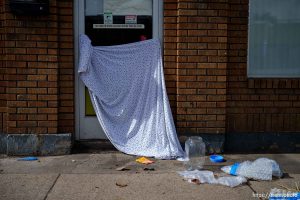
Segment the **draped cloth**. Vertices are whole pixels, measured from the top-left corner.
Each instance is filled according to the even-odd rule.
[[[85,35],[80,35],[80,58],[78,72],[81,79],[88,89],[90,94],[92,103],[99,122],[103,129],[107,137],[116,148],[125,153],[133,155],[153,157],[161,159],[169,159],[183,157],[184,153],[178,140],[169,103],[165,85],[160,45],[159,40],[153,39],[127,44],[111,46],[92,46],[89,38]]]

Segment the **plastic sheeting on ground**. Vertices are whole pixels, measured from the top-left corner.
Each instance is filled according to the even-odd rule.
[[[105,133],[114,146],[119,150],[128,154],[166,159],[182,157],[184,153],[178,140],[170,108],[165,85],[160,46],[159,40],[153,39],[129,44],[110,46],[92,46],[89,38],[85,35],[80,35],[80,57],[78,73],[81,79],[89,90],[94,108],[98,119]]]
[[[252,162],[250,161],[245,161],[241,163],[235,163],[234,165],[226,166],[225,166],[220,169],[226,173],[233,175],[237,175],[256,180],[272,180],[273,175],[274,176],[280,178],[283,174],[278,163],[274,160],[266,158],[259,158]]]
[[[180,175],[190,182],[194,181],[192,180],[198,180],[200,184],[201,183],[215,184],[219,184],[231,187],[235,187],[244,183],[247,182],[247,179],[241,176],[227,176],[216,178],[215,177],[213,172],[212,171],[202,170],[201,171],[197,170],[192,170],[194,171],[181,171],[177,173]]]

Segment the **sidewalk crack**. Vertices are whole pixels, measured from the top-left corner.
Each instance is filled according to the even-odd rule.
[[[250,186],[252,185],[248,182],[245,184],[251,189],[254,194],[258,193],[257,192],[257,191],[253,189],[254,188]],[[265,200],[263,198],[259,197],[257,197],[261,200]]]
[[[45,200],[49,197],[48,196],[51,192],[54,186],[61,175],[60,173],[59,173],[56,178],[55,180],[48,191],[43,200]]]

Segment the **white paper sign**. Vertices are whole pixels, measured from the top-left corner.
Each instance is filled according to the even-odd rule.
[[[93,28],[96,29],[144,29],[145,27],[145,25],[143,24],[93,24]]]
[[[111,12],[105,12],[104,15],[104,24],[113,24],[113,16]]]
[[[137,22],[137,16],[135,15],[126,15],[125,18],[125,24],[136,24]]]

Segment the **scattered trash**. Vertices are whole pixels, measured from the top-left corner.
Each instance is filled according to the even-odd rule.
[[[199,185],[202,183],[197,179],[189,179],[188,182],[193,183]]]
[[[121,166],[119,166],[119,164],[114,165],[117,167],[115,170],[120,171],[127,171],[131,170],[133,164],[134,166],[135,164],[135,162],[133,161],[129,161],[131,162],[126,163]]]
[[[202,139],[201,137],[196,136],[192,136],[187,139],[185,143],[185,150],[187,159],[184,163],[186,167],[187,170],[191,170],[202,169],[205,162],[205,144]]]
[[[147,159],[149,158],[143,157],[139,157],[141,158],[136,159],[136,162],[144,164],[150,164],[154,163],[154,161]]]
[[[126,187],[129,185],[123,181],[117,181],[116,184],[116,186],[122,187]]]
[[[224,156],[218,155],[211,155],[210,157],[210,161],[216,163],[224,162],[225,161],[223,157]]]
[[[115,169],[118,171],[127,171],[132,170],[128,167],[126,166],[122,166]]]
[[[72,160],[72,162],[76,162],[76,160]]]
[[[36,157],[25,157],[23,158],[19,158],[18,161],[35,161],[39,159]]]
[[[205,183],[212,184],[219,184],[231,187],[235,187],[244,183],[247,182],[247,179],[241,176],[230,176],[215,178],[214,173],[211,171],[205,171],[207,170],[202,171],[196,170],[192,170],[194,171],[184,171],[178,172],[179,174],[180,175],[184,177],[184,179],[189,180],[187,181],[193,183],[197,184],[201,184]]]
[[[217,179],[218,183],[219,184],[231,187],[235,187],[242,184],[247,182],[247,179],[245,177],[239,176],[227,176],[229,177],[225,176],[227,177],[220,177]]]
[[[228,174],[235,175],[244,176],[242,177],[251,178],[257,180],[272,180],[272,176],[278,177],[278,178],[282,177],[283,174],[277,162],[273,160],[266,158],[260,158],[252,162],[250,161],[245,161],[241,163],[235,163],[234,165],[221,167],[221,170]]]
[[[147,167],[142,170],[146,171],[155,171],[155,168],[147,168]]]
[[[277,200],[281,199],[288,200],[299,200],[300,198],[300,192],[298,187],[298,191],[296,190],[290,191],[292,190],[287,190],[275,188],[274,188],[272,189],[271,190],[269,196],[269,200]]]
[[[177,161],[186,162],[190,159],[185,155],[184,157],[179,157],[176,159]]]
[[[0,174],[5,170],[0,169]]]

